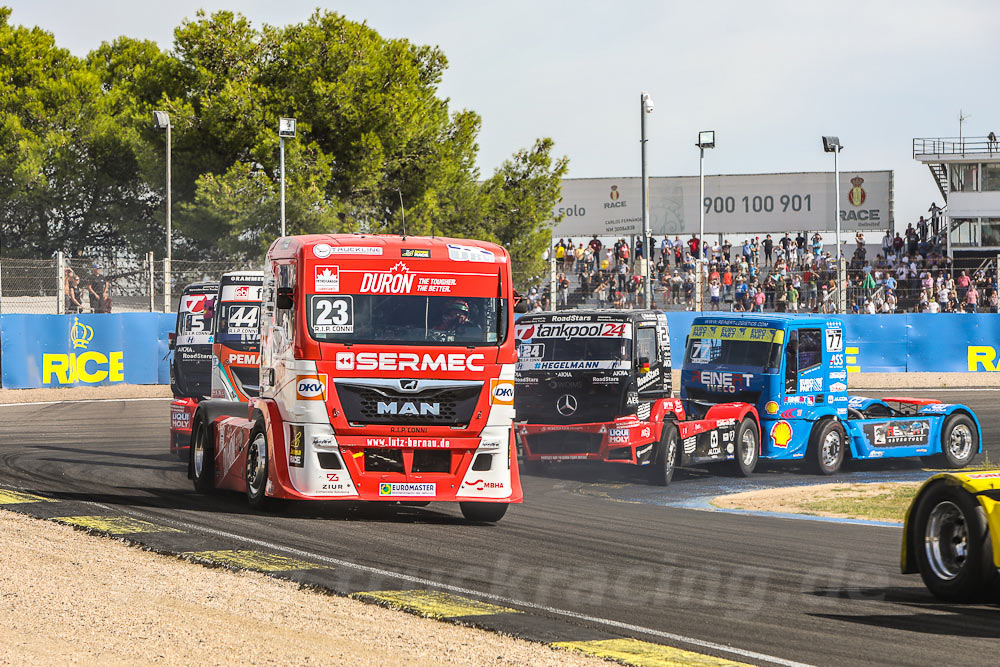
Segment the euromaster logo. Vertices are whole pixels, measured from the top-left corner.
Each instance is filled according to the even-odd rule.
[[[861,187],[864,182],[863,178],[859,176],[856,176],[850,180],[852,187],[848,194],[848,200],[853,206],[858,207],[864,203],[866,198],[866,191]]]
[[[68,354],[49,353],[43,354],[42,382],[46,385],[96,384],[107,381],[114,382],[124,382],[124,366],[123,351],[113,351],[106,354],[88,349],[95,335],[93,327],[82,323],[76,316],[69,333],[69,342],[74,350],[85,350],[80,353],[72,352]]]
[[[405,497],[432,497],[436,495],[436,483],[381,483],[379,487],[379,496],[386,497],[392,497],[396,496]]]

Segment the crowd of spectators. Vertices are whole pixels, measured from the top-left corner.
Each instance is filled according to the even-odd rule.
[[[635,240],[633,248],[624,237],[607,246],[596,235],[587,242],[561,238],[552,249],[556,265],[556,305],[560,308],[587,305],[616,308],[644,307],[645,262],[650,261],[654,308],[695,310],[696,306],[697,272],[701,253],[705,255],[702,278],[703,310],[764,311],[799,313],[837,313],[839,300],[836,258],[825,248],[821,233],[754,237],[736,243],[715,238],[703,248],[695,235],[685,241],[678,236]],[[928,312],[997,312],[998,293],[996,267],[956,271],[944,251],[944,231],[935,234],[931,223],[923,218],[902,233],[885,234],[879,246],[870,248],[861,232],[856,234],[846,269],[846,312],[861,313]],[[547,287],[528,294],[532,307],[538,310],[550,307]]]

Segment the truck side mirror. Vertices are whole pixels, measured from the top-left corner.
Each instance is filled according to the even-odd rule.
[[[277,288],[276,305],[277,309],[287,310],[292,308],[294,304],[294,289],[290,287],[281,287]]]

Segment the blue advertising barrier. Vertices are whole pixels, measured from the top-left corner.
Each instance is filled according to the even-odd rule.
[[[944,314],[908,313],[893,315],[854,315],[830,316],[844,323],[845,352],[848,369],[863,372],[979,372],[1000,370],[1000,314]],[[686,312],[667,312],[670,334],[673,364],[676,369],[682,365],[685,341],[693,319],[704,313]],[[715,311],[706,311],[704,315],[730,315]],[[758,314],[748,313],[744,317],[753,317]]]
[[[45,315],[0,315],[0,353],[2,357],[2,386],[6,388],[27,388],[69,386],[92,386],[122,383],[139,384],[169,384],[169,367],[167,361],[167,334],[173,331],[176,315],[168,313],[122,313],[117,314]]]
[[[2,387],[23,388],[116,384],[169,384],[167,334],[173,331],[177,316],[171,313],[124,313],[84,315],[0,315],[0,353],[2,357]],[[895,315],[854,315],[834,316],[844,323],[847,367],[865,372],[991,372],[1000,370],[1000,314],[903,314]],[[703,313],[667,312],[674,366],[679,369],[683,359],[685,341],[693,319]]]

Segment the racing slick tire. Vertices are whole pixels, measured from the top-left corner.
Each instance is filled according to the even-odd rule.
[[[968,415],[961,413],[954,413],[945,420],[941,430],[941,454],[922,458],[928,464],[944,468],[957,469],[966,467],[979,451],[978,432],[972,420]]]
[[[499,521],[505,514],[508,507],[508,503],[472,502],[460,502],[460,508],[463,515],[467,520],[477,522],[487,522],[491,523]]]
[[[679,435],[677,427],[670,423],[664,423],[661,438],[653,462],[649,465],[648,474],[648,480],[650,484],[660,486],[667,486],[671,483],[678,460],[679,444]]]
[[[847,444],[847,435],[845,430],[838,420],[830,418],[817,422],[812,429],[806,455],[806,463],[811,472],[823,475],[832,475],[840,469],[846,455]]]
[[[993,563],[991,538],[984,512],[975,498],[964,489],[939,481],[927,487],[914,512],[914,554],[921,577],[932,594],[939,599],[952,602],[971,602],[997,598],[999,577]]]
[[[214,440],[211,423],[206,421],[202,413],[197,413],[193,420],[189,452],[189,460],[190,476],[193,481],[195,490],[202,493],[210,492],[214,487]]]
[[[748,476],[752,474],[759,460],[760,446],[759,430],[753,417],[747,416],[741,422],[736,432],[736,438],[734,456],[732,463],[733,470],[741,476]]]
[[[268,446],[266,432],[259,421],[251,431],[247,445],[245,471],[246,493],[248,502],[254,509],[262,509],[267,505],[266,488],[269,471]]]

